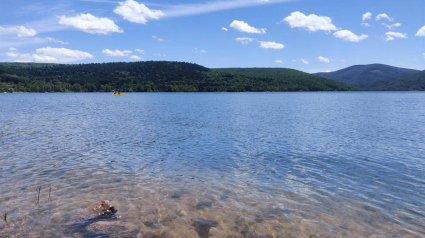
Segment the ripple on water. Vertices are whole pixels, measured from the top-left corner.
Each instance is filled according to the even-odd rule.
[[[8,211],[7,223],[0,222],[0,236],[25,237],[173,237],[314,237],[425,237],[425,182],[424,178],[425,152],[425,110],[423,93],[358,93],[155,94],[129,94],[119,99],[111,98],[109,94],[42,94],[0,95],[0,124],[0,212]],[[74,219],[77,214],[98,200],[111,200],[118,211],[119,219],[88,220],[78,229],[72,229],[79,222]],[[42,187],[38,203],[36,188]]]

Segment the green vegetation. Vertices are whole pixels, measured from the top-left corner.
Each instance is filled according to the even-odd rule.
[[[157,61],[118,63],[86,64],[72,65],[50,64],[18,63],[0,63],[0,91],[31,92],[109,92],[116,89],[129,92],[232,92],[255,91],[338,91],[353,90],[353,88],[338,82],[290,69],[260,68],[238,69],[211,69],[195,64],[180,62]]]
[[[401,77],[385,80],[377,81],[371,84],[366,85],[367,88],[379,91],[425,91],[425,71],[421,71],[421,72]]]
[[[415,70],[395,67],[386,65],[378,64],[372,64],[370,65],[361,65],[353,66],[340,70],[334,72],[326,73],[318,73],[314,75],[326,78],[335,80],[358,88],[364,90],[411,90],[408,82],[398,84],[396,83],[387,83],[393,81],[393,79],[402,77],[415,74],[421,71]],[[425,80],[423,77],[421,81]],[[391,87],[385,87],[391,85]]]

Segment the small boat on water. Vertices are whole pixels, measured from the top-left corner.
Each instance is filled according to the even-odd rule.
[[[114,91],[113,96],[124,96],[125,94],[126,93],[122,93],[119,91]]]

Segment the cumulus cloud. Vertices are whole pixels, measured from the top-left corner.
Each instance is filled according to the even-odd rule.
[[[281,22],[285,22],[289,24],[291,28],[305,28],[312,32],[321,31],[319,30],[328,31],[332,31],[337,30],[336,26],[332,24],[332,20],[330,17],[324,16],[318,16],[314,14],[306,15],[298,11],[294,12],[293,12],[288,16],[281,21]]]
[[[368,35],[363,34],[359,36],[348,30],[340,30],[336,32],[335,31],[334,36],[337,38],[344,39],[342,40],[353,42],[359,42],[369,37],[368,36]]]
[[[25,26],[16,26],[4,27],[0,26],[0,35],[15,35],[19,37],[31,37],[36,35],[37,33],[34,29],[30,28],[26,28]]]
[[[128,0],[124,2],[119,2],[120,7],[119,5],[118,7],[114,9],[114,14],[115,13],[123,17],[124,19],[134,23],[146,24],[148,20],[153,19],[157,20],[164,16],[164,13],[160,10],[152,10],[148,8],[145,4],[136,2],[137,1],[132,0]]]
[[[301,59],[302,63],[306,64],[310,64],[309,63],[307,60],[303,59]]]
[[[13,47],[9,48],[10,51],[17,51],[17,49]]]
[[[393,21],[393,18],[389,16],[385,13],[384,13],[377,15],[375,19],[377,21],[379,21],[383,19],[387,19],[389,21]]]
[[[389,25],[390,24],[382,23],[383,26],[391,30],[397,27],[400,27],[401,25],[401,23],[397,23]]]
[[[261,29],[258,29],[249,25],[249,24],[243,21],[235,20],[229,25],[229,26],[233,28],[238,31],[247,33],[264,34],[266,33],[266,29],[265,28]]]
[[[372,13],[368,12],[366,12],[366,13],[362,15],[362,21],[367,21],[365,20],[371,19],[372,15]]]
[[[136,60],[141,60],[142,58],[138,56],[134,55],[133,55],[129,58]]]
[[[112,51],[113,50],[108,49],[104,49],[103,51],[102,49],[102,54],[107,55],[105,56],[118,57],[125,57],[132,53],[133,52],[129,50],[125,50],[121,51],[117,49]]]
[[[370,24],[366,23],[362,23],[360,24],[361,26],[370,27]]]
[[[247,37],[239,37],[235,39],[235,40],[243,45],[246,45],[254,41],[255,39]]]
[[[145,55],[145,51],[142,49],[135,49],[135,51],[136,51],[143,55],[144,53]]]
[[[118,27],[113,21],[107,18],[99,18],[89,13],[85,14],[81,14],[74,17],[59,16],[60,20],[59,19],[59,24],[72,27],[78,30],[92,34],[104,34],[117,33],[121,33],[124,31]]]
[[[275,63],[280,64],[284,63],[283,62],[282,60],[275,60]]]
[[[329,59],[321,56],[320,57],[319,55],[318,60],[325,63],[329,63],[331,61]]]
[[[283,49],[285,46],[283,44],[274,42],[258,41],[260,43],[260,47],[266,49]]]
[[[396,39],[394,38],[400,38],[402,39],[407,38],[407,34],[402,33],[398,32],[394,32],[390,31],[385,33],[386,37],[385,41],[392,41]]]
[[[82,60],[84,59],[95,58],[91,54],[83,51],[67,49],[68,48],[58,48],[47,47],[43,48],[36,49],[36,53],[32,54],[23,54],[15,52],[9,52],[5,54],[9,57],[16,58],[16,62],[29,62],[52,63],[64,63]]]
[[[223,27],[221,29],[222,31],[226,31],[227,33],[228,29],[224,27]]]
[[[416,36],[421,37],[425,37],[425,26],[421,27],[423,28],[420,28],[416,34]]]

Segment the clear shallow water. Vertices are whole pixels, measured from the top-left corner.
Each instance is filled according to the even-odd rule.
[[[312,237],[425,237],[425,93],[375,93],[352,92],[348,93],[220,93],[128,94],[123,97],[114,97],[109,94],[0,94],[0,212],[8,211],[8,223],[0,221],[0,236],[23,237],[100,237],[104,234],[121,237]],[[119,219],[81,225],[79,213],[100,199],[108,199],[118,210]],[[39,204],[36,204],[37,186],[42,186]],[[51,202],[48,196],[51,184]]]

